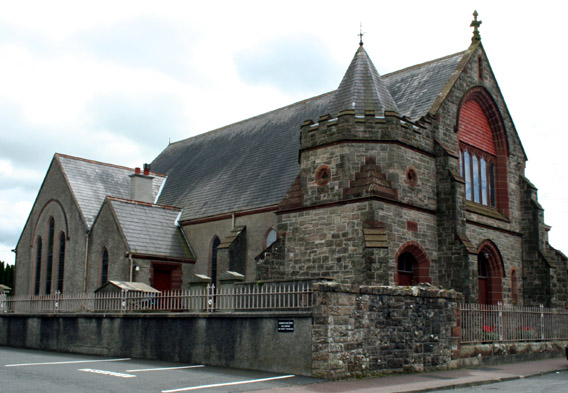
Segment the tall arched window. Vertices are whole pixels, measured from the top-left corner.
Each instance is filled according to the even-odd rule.
[[[102,285],[106,283],[108,280],[109,260],[108,252],[106,248],[104,248],[102,253],[101,262],[101,280],[100,284]]]
[[[46,266],[45,289],[45,294],[49,295],[51,292],[52,272],[53,266],[53,262],[54,240],[54,220],[52,216],[49,220],[48,229],[48,236],[47,255]]]
[[[42,238],[38,236],[36,247],[36,260],[34,286],[34,295],[39,295],[40,291],[41,275],[41,270],[42,248]]]
[[[465,181],[465,195],[467,200],[476,203],[497,209],[507,217],[509,216],[508,182],[507,178],[508,156],[508,148],[506,136],[502,120],[496,105],[484,89],[479,87],[469,91],[464,98],[460,111],[458,121],[458,135],[460,154],[460,173]]]
[[[210,272],[211,282],[212,284],[216,284],[217,276],[217,257],[218,247],[221,243],[219,238],[216,235],[211,244],[211,251]]]
[[[59,245],[58,268],[58,272],[57,289],[60,293],[63,292],[64,276],[65,251],[65,234],[66,233],[62,232],[59,237]]]

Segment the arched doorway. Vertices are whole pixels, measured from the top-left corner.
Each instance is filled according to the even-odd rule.
[[[430,261],[424,249],[415,241],[409,241],[402,246],[397,253],[396,258],[396,267],[394,280],[395,285],[404,286],[408,286],[426,282],[427,283],[433,283],[429,273]]]
[[[503,264],[500,253],[495,245],[491,242],[487,240],[481,244],[478,254],[477,260],[478,266],[478,300],[480,304],[497,304],[503,301],[503,286],[502,281],[504,274]]]
[[[414,267],[417,263],[416,258],[409,252],[405,252],[399,256],[397,264],[398,272],[398,285],[405,286],[415,285],[414,272]]]

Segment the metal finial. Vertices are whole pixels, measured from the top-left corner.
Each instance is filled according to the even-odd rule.
[[[482,23],[482,21],[480,19],[479,21],[477,20],[478,14],[476,10],[475,10],[473,14],[474,18],[475,19],[471,22],[470,27],[474,27],[472,41],[480,41],[481,39],[478,28]]]
[[[360,23],[360,33],[358,34],[360,38],[359,46],[363,46],[363,35],[365,34],[362,30],[362,23]]]

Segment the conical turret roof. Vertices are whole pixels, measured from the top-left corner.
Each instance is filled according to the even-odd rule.
[[[377,116],[383,116],[385,111],[390,111],[399,112],[395,102],[386,86],[364,48],[360,45],[348,69],[341,82],[329,107],[331,115],[335,115],[344,110],[355,110],[355,114],[362,115],[367,111],[374,111]]]

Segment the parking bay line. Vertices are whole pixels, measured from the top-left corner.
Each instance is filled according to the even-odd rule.
[[[203,365],[193,365],[191,366],[180,366],[174,367],[156,368],[144,369],[130,370],[126,370],[126,372],[132,372],[130,373],[139,372],[160,371],[170,370],[183,369],[199,368],[206,367]]]
[[[258,379],[232,382],[215,384],[204,385],[168,390],[163,390],[162,393],[172,393],[210,388],[227,386],[245,384],[255,383],[282,379],[295,377],[295,375],[285,375],[281,376],[273,377]]]
[[[121,373],[104,370],[92,369],[79,369],[78,371],[93,373],[97,374],[106,375],[124,378],[134,378],[137,376],[136,375]]]
[[[16,367],[29,366],[52,365],[74,364],[85,363],[107,362],[128,361],[132,358],[120,358],[118,359],[110,359],[94,360],[72,361],[53,362],[33,363],[13,364],[5,365],[5,367]]]

